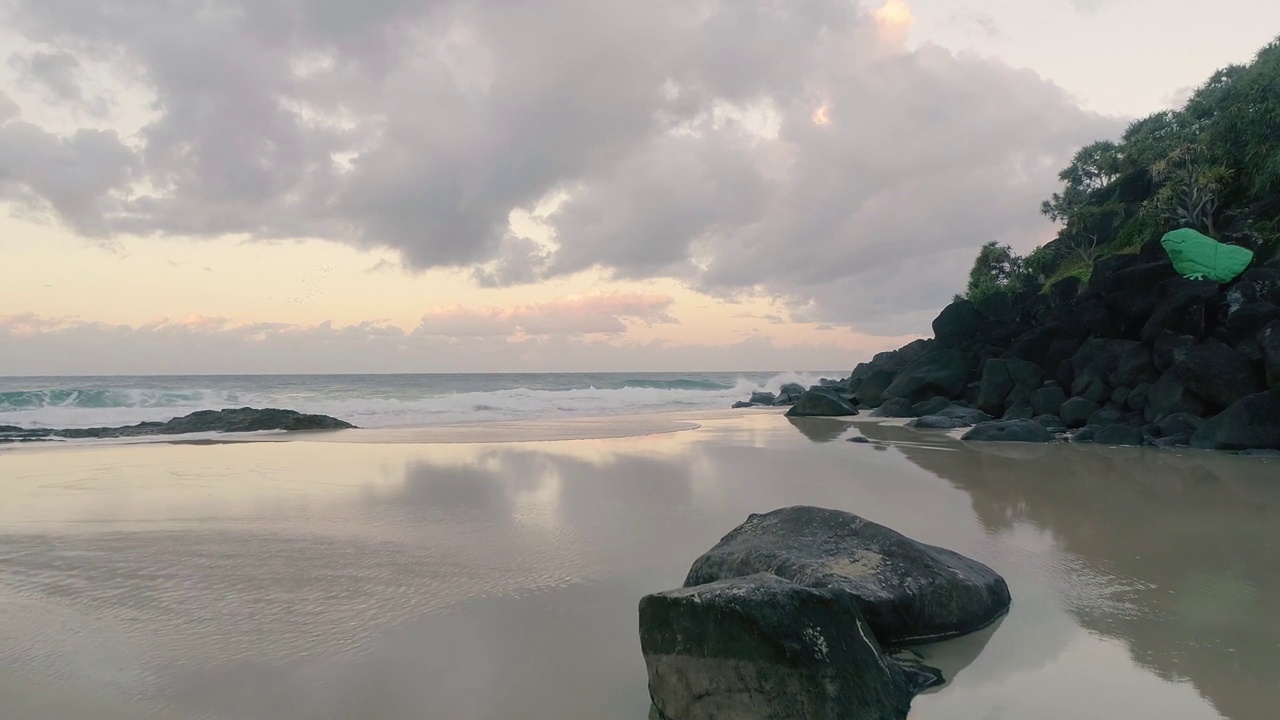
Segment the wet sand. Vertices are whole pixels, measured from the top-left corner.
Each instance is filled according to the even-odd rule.
[[[765,411],[738,416],[668,417],[576,428],[474,428],[435,438],[338,432],[289,441],[0,449],[0,718],[468,719],[646,719],[649,709],[636,626],[636,603],[644,593],[679,586],[691,561],[751,513],[802,503],[844,509],[982,560],[1006,576],[1014,596],[1012,613],[986,633],[924,649],[948,673],[950,684],[915,700],[912,718],[1110,718],[1175,720],[1272,718],[1280,709],[1280,475],[1278,461],[1203,453],[1067,446],[964,446],[950,436],[872,422],[792,421]],[[874,445],[842,442],[861,431]]]

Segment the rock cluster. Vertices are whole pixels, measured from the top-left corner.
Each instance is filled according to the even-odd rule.
[[[648,671],[650,694],[659,716],[669,720],[858,718],[868,720],[905,719],[914,695],[943,681],[938,671],[891,652],[897,647],[958,637],[990,625],[1006,613],[1011,601],[1006,582],[989,567],[953,552],[913,541],[889,529],[846,512],[812,507],[792,507],[750,517],[694,563],[681,589],[644,596],[639,605],[641,643]]]
[[[126,427],[28,430],[9,426],[0,426],[0,442],[31,441],[58,439],[121,438],[174,435],[209,432],[225,433],[230,432],[288,431],[346,429],[356,427],[348,423],[325,415],[303,414],[291,410],[250,408],[200,411],[164,422],[146,422]]]
[[[1096,262],[1086,288],[1077,278],[1063,279],[1037,295],[978,303],[960,299],[945,308],[933,323],[934,338],[914,342],[859,365],[843,383],[843,397],[851,404],[876,416],[920,417],[922,401],[977,410],[1006,425],[974,428],[968,439],[1046,438],[1028,422],[1052,433],[1071,432],[1073,441],[1124,445],[1191,446],[1213,449],[1280,449],[1280,267],[1254,267],[1227,285],[1181,277],[1158,243],[1148,243],[1140,253],[1110,256]],[[917,427],[945,427],[947,423],[932,418],[916,422]]]

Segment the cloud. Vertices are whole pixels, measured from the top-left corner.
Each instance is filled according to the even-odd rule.
[[[88,102],[81,88],[78,77],[82,66],[75,55],[64,50],[58,51],[37,51],[25,53],[15,53],[9,57],[9,65],[26,81],[41,88],[54,103],[78,107],[83,106],[100,115],[106,112],[106,102],[98,97]]]
[[[60,137],[30,126],[21,130],[33,148],[18,166],[9,161],[24,146],[0,133],[0,171],[10,169],[4,198],[43,203],[83,234],[245,235],[265,239],[312,237],[397,250],[406,268],[465,267],[481,286],[521,284],[595,267],[622,278],[673,277],[715,294],[766,293],[814,309],[814,317],[833,322],[884,321],[940,305],[959,289],[972,254],[987,239],[1023,245],[1047,227],[1035,208],[1056,184],[1055,174],[1080,144],[1119,132],[1118,124],[1084,112],[1059,88],[1028,72],[928,45],[909,50],[903,41],[911,10],[901,1],[863,9],[844,0],[707,2],[683,0],[550,0],[535,4],[496,0],[372,0],[362,3],[232,0],[213,7],[198,3],[145,4],[127,0],[9,0],[3,22],[60,59],[110,66],[155,102],[156,117],[126,144],[111,135]],[[509,217],[561,197],[542,220],[554,235],[545,242],[511,233]]]
[[[675,371],[696,367],[737,371],[760,370],[833,370],[847,368],[872,352],[858,354],[836,344],[780,344],[760,335],[727,345],[692,345],[595,338],[572,332],[521,337],[450,337],[373,322],[338,327],[330,323],[308,326],[279,323],[237,324],[224,319],[200,317],[161,321],[141,326],[116,325],[63,318],[21,315],[0,317],[0,375],[272,373],[596,371]]]
[[[434,310],[426,314],[414,332],[417,336],[476,337],[530,335],[618,334],[627,331],[627,320],[648,325],[678,322],[666,312],[675,301],[666,295],[634,293],[614,293],[559,300],[551,302],[508,308],[470,309],[459,306]]]
[[[991,39],[1001,36],[1002,32],[999,24],[991,14],[967,7],[952,14],[952,21],[960,25],[967,25],[979,32],[986,38]]]

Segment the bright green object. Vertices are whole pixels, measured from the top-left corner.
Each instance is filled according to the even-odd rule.
[[[1162,239],[1161,243],[1172,261],[1177,272],[1188,279],[1199,280],[1207,279],[1221,284],[1233,281],[1252,263],[1253,253],[1246,248],[1220,243],[1194,230],[1185,228],[1167,233]]]

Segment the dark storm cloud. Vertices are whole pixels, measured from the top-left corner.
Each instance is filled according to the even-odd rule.
[[[511,0],[240,0],[215,4],[128,0],[7,0],[8,24],[53,55],[113,64],[152,94],[157,116],[136,138],[136,152],[103,135],[79,150],[92,165],[71,198],[31,161],[19,168],[0,155],[0,173],[84,231],[209,235],[241,233],[264,238],[315,236],[398,250],[408,268],[469,267],[482,286],[525,283],[598,265],[620,277],[674,276],[723,296],[746,290],[784,296],[819,319],[850,323],[937,306],[955,292],[974,249],[989,238],[1025,244],[1048,228],[1035,211],[1064,161],[1079,144],[1115,133],[1114,125],[1080,110],[1060,89],[1025,71],[927,46],[909,52],[865,12],[845,0],[699,0],[515,2]],[[507,215],[556,196],[565,199],[546,220],[557,235],[552,247],[510,234]],[[126,197],[122,192],[138,179],[148,188]],[[59,148],[72,140],[50,137],[39,142]],[[823,105],[829,124],[813,122]]]

